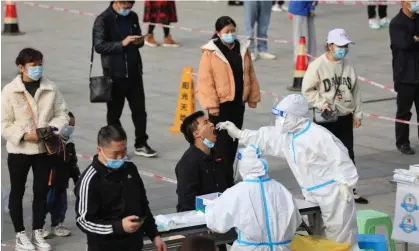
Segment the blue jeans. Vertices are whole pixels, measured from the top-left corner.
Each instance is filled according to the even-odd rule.
[[[54,189],[50,188],[48,192],[47,198],[48,210],[51,216],[51,226],[56,226],[59,224],[64,222],[65,216],[67,209],[67,190],[65,189]]]
[[[244,1],[245,31],[247,38],[255,37],[254,30],[255,23],[257,23],[257,30],[256,37],[261,38],[268,38],[267,33],[269,25],[271,13],[272,3],[271,1],[255,1],[248,0]],[[259,52],[267,52],[268,50],[267,40],[257,40],[257,48]],[[251,43],[249,49],[251,53],[255,53],[255,40],[251,38]]]

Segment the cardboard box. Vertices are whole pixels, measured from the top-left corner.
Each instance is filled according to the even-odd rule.
[[[221,196],[223,194],[221,193],[212,193],[210,194],[199,196],[196,197],[196,211],[198,211],[204,213],[205,213],[205,210],[206,206],[214,202],[214,200]]]

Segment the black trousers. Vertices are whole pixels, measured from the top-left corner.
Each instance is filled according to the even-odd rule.
[[[118,79],[114,79],[113,96],[112,101],[107,103],[107,125],[121,125],[120,118],[122,114],[125,102],[126,98],[132,114],[132,119],[135,129],[135,149],[143,146],[147,143],[148,137],[146,133],[147,117],[145,102],[144,86],[143,85],[142,75],[138,75],[133,77]]]
[[[215,144],[215,150],[223,156],[227,165],[228,169],[228,178],[230,182],[234,177],[234,170],[233,166],[236,156],[238,145],[238,140],[233,140],[228,134],[226,130],[217,131],[217,140]],[[217,123],[221,122],[230,121],[236,125],[240,129],[242,128],[243,124],[245,107],[243,103],[239,102],[227,102],[220,104],[220,111],[219,116],[213,116],[209,115],[210,121],[216,125]]]
[[[327,129],[339,139],[340,139],[343,144],[348,150],[349,156],[353,162],[354,164],[355,162],[354,158],[353,141],[354,143],[353,136],[353,116],[354,115],[350,114],[345,116],[340,116],[336,122],[322,123],[317,123]]]
[[[419,116],[419,84],[418,83],[412,84],[399,83],[395,83],[395,90],[397,93],[397,106],[396,119],[410,121],[412,114],[411,109],[414,102],[415,105],[417,116]],[[409,136],[409,125],[401,123],[395,123],[396,142],[396,146],[400,147],[404,145],[410,145]],[[419,134],[419,126],[418,128],[418,136]],[[419,124],[419,122],[419,118],[417,120]]]
[[[368,5],[367,7],[368,13],[368,17],[369,19],[376,18],[376,6],[378,9],[378,14],[380,19],[383,18],[387,17],[387,5],[378,5],[380,6],[372,5]]]
[[[163,27],[164,37],[167,37],[170,33],[170,28],[166,27]],[[153,34],[155,26],[156,25],[149,25],[148,30],[148,34]],[[170,25],[170,22],[165,22],[161,24],[167,25]]]
[[[8,154],[8,166],[10,178],[11,188],[9,199],[9,205],[10,215],[14,226],[15,232],[20,232],[25,230],[23,219],[23,211],[22,202],[25,190],[25,187],[30,167],[32,167],[33,177],[33,191],[32,214],[33,221],[32,226],[34,230],[43,228],[45,221],[45,214],[47,210],[47,204],[48,182],[51,164],[50,159],[46,154],[29,155],[21,154]]]

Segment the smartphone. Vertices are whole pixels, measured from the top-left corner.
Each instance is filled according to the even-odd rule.
[[[145,35],[141,36],[137,36],[136,40],[140,40],[146,37],[148,35]]]
[[[333,113],[334,112],[327,110],[326,110],[322,112],[321,115],[325,120],[329,120],[331,117]]]
[[[148,217],[146,216],[144,217],[140,217],[137,219],[131,221],[135,222],[144,222],[144,220]]]

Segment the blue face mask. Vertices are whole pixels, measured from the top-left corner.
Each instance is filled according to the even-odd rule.
[[[214,147],[215,144],[207,139],[205,138],[203,141],[204,145],[206,145],[209,149],[210,147],[210,149]]]
[[[348,48],[340,48],[336,47],[334,51],[334,57],[336,57],[336,58],[341,60],[342,59],[348,54]]]
[[[119,15],[123,16],[127,16],[131,11],[131,9],[125,9],[121,8],[118,12]]]
[[[222,34],[221,36],[221,40],[225,43],[230,44],[234,43],[235,39],[236,41],[236,36],[233,32],[233,34]]]
[[[66,138],[68,138],[73,134],[74,130],[74,126],[68,126],[66,127],[62,130],[61,135]]]
[[[415,13],[419,11],[419,3],[417,2],[411,2],[411,7],[409,9],[410,12]]]
[[[35,81],[38,81],[42,76],[43,70],[43,66],[29,66],[31,67],[27,67],[28,75],[29,78]]]
[[[118,169],[123,166],[123,165],[127,159],[127,157],[126,156],[121,159],[111,159],[107,158],[103,152],[103,150],[101,150],[103,157],[107,160],[106,165],[109,168],[114,169]]]

